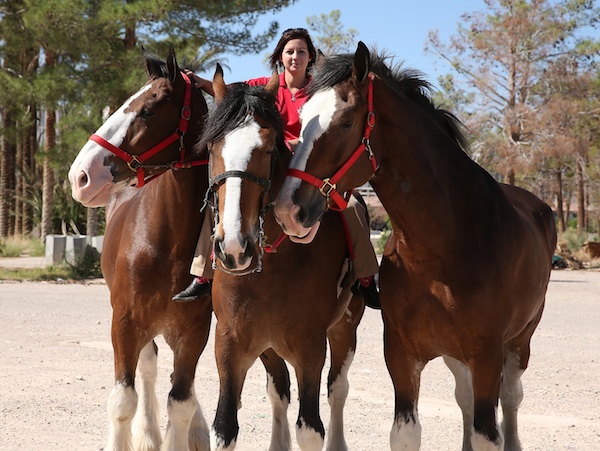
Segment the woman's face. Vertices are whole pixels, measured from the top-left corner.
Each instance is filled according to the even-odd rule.
[[[290,72],[292,74],[305,74],[308,65],[310,61],[309,51],[305,39],[292,39],[286,43],[282,53],[281,60],[286,71]]]

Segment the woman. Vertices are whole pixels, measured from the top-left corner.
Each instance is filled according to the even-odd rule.
[[[284,125],[284,137],[289,149],[293,151],[298,142],[301,128],[299,112],[308,99],[304,89],[310,81],[310,69],[316,61],[317,53],[307,30],[303,28],[292,28],[284,31],[269,59],[271,68],[281,70],[279,87],[276,103]],[[378,263],[370,241],[369,225],[365,219],[365,209],[352,197],[348,207],[343,213],[348,226],[355,255],[353,263],[355,273],[358,279],[355,292],[361,293],[367,305],[373,308],[379,308],[379,299],[373,275],[378,272]],[[188,288],[173,297],[174,301],[191,301],[210,292],[213,271],[211,258],[206,258],[211,255],[212,247],[210,236],[213,225],[209,222],[204,222],[191,268],[191,274],[196,276]],[[197,87],[214,96],[211,82],[193,74],[189,74],[195,81]],[[271,77],[261,77],[246,81],[251,86],[266,85]],[[209,215],[205,215],[205,221],[212,221]]]

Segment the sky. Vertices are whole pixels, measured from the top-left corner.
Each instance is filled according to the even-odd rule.
[[[394,62],[404,62],[404,66],[424,72],[426,79],[436,85],[438,76],[450,72],[449,66],[434,54],[425,54],[424,47],[429,31],[437,29],[443,42],[447,42],[449,37],[454,35],[462,13],[486,10],[484,0],[374,0],[300,0],[275,14],[267,14],[261,17],[257,24],[257,30],[265,30],[271,21],[279,21],[279,31],[296,27],[308,28],[306,17],[329,13],[334,10],[340,10],[341,14],[340,20],[344,30],[351,28],[358,30],[357,41],[362,40],[369,48],[376,46],[378,50],[383,51],[395,57]],[[280,37],[279,33],[265,51],[259,54],[241,56],[227,55],[225,63],[232,71],[225,70],[225,81],[229,83],[269,75],[271,70],[264,63],[266,55],[270,55]],[[198,74],[211,80],[214,73],[214,68],[210,72]]]

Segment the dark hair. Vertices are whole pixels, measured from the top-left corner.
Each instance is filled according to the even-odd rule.
[[[278,68],[280,64],[280,60],[285,46],[290,40],[297,39],[302,39],[306,42],[310,59],[307,69],[308,71],[315,62],[317,57],[317,52],[308,32],[305,28],[289,28],[284,31],[273,52],[269,59],[270,68],[274,69]]]

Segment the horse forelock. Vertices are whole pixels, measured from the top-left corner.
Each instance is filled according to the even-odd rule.
[[[424,74],[417,70],[404,67],[402,62],[393,63],[393,57],[385,52],[380,53],[373,48],[370,52],[370,71],[377,75],[387,86],[399,95],[408,98],[417,104],[430,114],[435,120],[439,122],[460,148],[466,151],[468,147],[467,140],[463,132],[464,126],[460,120],[450,112],[435,105],[431,97],[432,84],[424,78]],[[312,72],[312,80],[307,90],[308,95],[312,96],[318,92],[331,88],[351,77],[354,59],[354,53],[323,56]]]
[[[227,93],[207,120],[202,138],[197,147],[204,147],[211,143],[222,140],[228,132],[237,128],[246,122],[249,116],[258,115],[267,121],[277,132],[278,149],[283,143],[283,123],[275,104],[275,100],[271,94],[265,90],[263,86],[250,86],[244,83],[234,83],[228,87]]]

